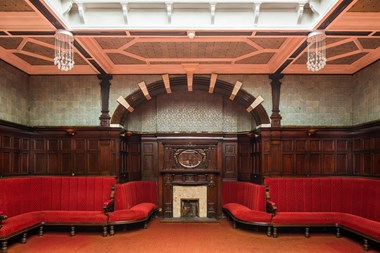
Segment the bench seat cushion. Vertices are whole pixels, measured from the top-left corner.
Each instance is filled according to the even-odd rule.
[[[2,225],[3,226],[0,230],[0,238],[2,237],[6,237],[13,234],[14,233],[33,226],[40,224],[42,221],[42,217],[41,212],[27,212],[29,213],[20,214],[9,218],[5,220],[3,220]]]
[[[375,238],[380,241],[380,222],[372,220],[359,216],[351,214],[345,213],[341,213],[339,219],[339,224],[354,230],[370,236]]]
[[[278,212],[273,218],[272,220],[273,224],[280,225],[284,224],[285,225],[320,225],[318,224],[325,225],[335,225],[337,222],[337,218],[338,220],[339,213],[335,212]]]
[[[143,212],[145,216],[148,216],[153,210],[157,209],[157,205],[153,203],[145,202],[147,203],[141,203],[136,205],[131,208],[131,210],[139,211]]]
[[[223,205],[223,208],[227,210],[236,218],[243,221],[252,222],[271,222],[272,215],[269,213],[263,212],[261,211],[253,210],[241,204],[235,203],[228,203]]]
[[[109,213],[109,222],[113,222],[130,221],[135,221],[140,220],[146,218],[146,216],[144,212],[140,210],[122,209],[124,210],[120,210],[112,212]]]
[[[107,222],[107,217],[104,213],[103,211],[44,211],[42,212],[43,220],[44,222],[48,224],[55,223],[89,223],[106,224]]]

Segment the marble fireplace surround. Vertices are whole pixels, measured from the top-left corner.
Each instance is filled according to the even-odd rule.
[[[207,186],[205,185],[202,185],[198,186],[173,186],[173,218],[180,218],[181,216],[181,199],[199,199],[199,217],[202,218],[207,218]]]

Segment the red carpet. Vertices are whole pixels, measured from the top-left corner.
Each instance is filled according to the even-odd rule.
[[[99,228],[99,233],[91,232],[78,232],[75,237],[70,237],[68,233],[47,231],[43,238],[32,234],[25,245],[14,241],[9,246],[9,253],[66,253],[70,252],[101,253],[107,252],[118,253],[132,252],[137,253],[155,252],[176,253],[192,253],[203,252],[207,253],[220,252],[258,253],[289,252],[322,253],[320,252],[362,253],[366,252],[362,249],[361,241],[355,241],[346,237],[338,238],[332,233],[311,233],[311,237],[307,239],[300,233],[280,233],[278,238],[267,237],[264,231],[260,232],[246,229],[233,229],[230,223],[223,218],[219,223],[160,223],[158,218],[149,224],[148,229],[136,229],[124,231],[118,231],[114,237],[103,238]],[[378,252],[372,248],[369,252]]]

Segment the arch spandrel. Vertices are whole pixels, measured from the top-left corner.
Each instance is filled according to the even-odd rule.
[[[261,103],[255,109],[250,112],[255,122],[256,126],[263,124],[270,124],[270,120],[268,115]],[[174,96],[176,91],[182,91],[187,90],[187,76],[181,76],[170,78],[170,84],[171,90]],[[217,80],[213,93],[229,97],[235,85],[222,80]],[[240,89],[233,102],[239,104],[245,108],[247,108],[256,98],[243,89]],[[193,90],[208,92],[211,78],[203,76],[194,76],[193,81]],[[134,108],[148,101],[141,90],[137,90],[125,98],[128,103]],[[166,91],[163,80],[158,80],[147,85],[147,88],[152,98],[162,94],[166,94]],[[113,124],[117,124],[124,125],[125,121],[127,118],[125,114],[131,113],[121,105],[118,105],[112,117],[111,122]]]

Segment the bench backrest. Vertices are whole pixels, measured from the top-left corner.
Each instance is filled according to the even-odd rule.
[[[379,221],[380,219],[380,180],[361,178],[334,178],[266,178],[264,183],[269,185],[271,199],[276,203],[278,212],[344,212],[362,216],[363,217]]]
[[[158,187],[156,181],[133,181],[135,182],[130,182],[122,184],[117,184],[115,188],[115,210],[129,209],[134,206],[138,204],[147,202],[157,204],[158,200]]]
[[[222,204],[233,203],[238,203],[246,206],[251,209],[261,211],[265,211],[265,203],[266,199],[265,194],[265,188],[264,186],[246,182],[228,181],[224,181],[222,184]]]
[[[0,179],[0,209],[9,217],[24,213],[33,211],[52,210],[61,210],[74,211],[81,210],[86,211],[97,210],[101,211],[103,206],[104,201],[108,200],[110,196],[112,186],[116,183],[115,177],[83,177],[48,176],[44,177],[25,177]]]

